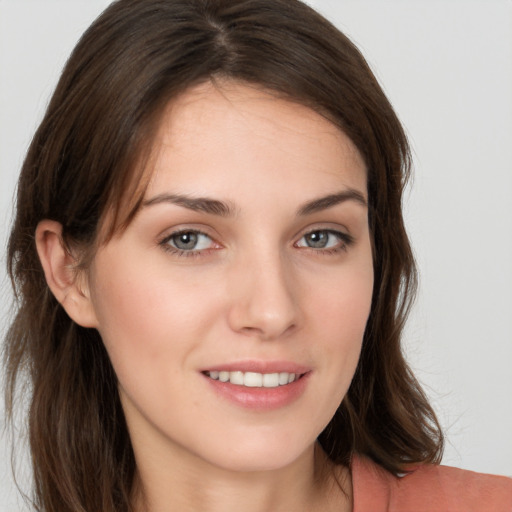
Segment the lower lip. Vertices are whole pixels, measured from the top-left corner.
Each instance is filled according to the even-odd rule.
[[[278,409],[294,402],[303,394],[306,388],[309,378],[311,372],[308,372],[298,379],[291,383],[286,385],[271,388],[257,387],[252,388],[212,379],[206,375],[202,374],[214,391],[223,397],[234,403],[247,409],[267,411]]]

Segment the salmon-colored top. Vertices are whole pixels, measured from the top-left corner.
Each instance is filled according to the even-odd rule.
[[[355,456],[351,464],[354,499],[354,512],[512,512],[512,478],[477,473],[446,466],[432,465],[423,465],[402,477],[395,477],[366,457]]]

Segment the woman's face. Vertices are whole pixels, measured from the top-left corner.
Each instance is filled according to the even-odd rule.
[[[330,420],[347,391],[356,368],[372,296],[373,272],[366,202],[366,171],[362,158],[350,140],[331,123],[308,108],[276,98],[256,88],[228,82],[219,89],[207,83],[186,92],[167,108],[155,143],[156,157],[153,175],[142,208],[127,229],[98,250],[88,280],[97,325],[118,377],[120,394],[136,456],[155,464],[173,455],[231,470],[259,470],[283,467],[311,451],[317,437]]]

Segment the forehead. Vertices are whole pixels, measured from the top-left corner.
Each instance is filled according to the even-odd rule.
[[[180,193],[187,193],[189,185],[198,193],[204,192],[241,197],[244,188],[256,193],[260,188],[283,187],[290,193],[305,195],[314,184],[316,193],[328,192],[333,188],[342,186],[360,189],[366,196],[366,171],[362,157],[352,141],[337,127],[323,116],[303,105],[280,98],[258,87],[229,81],[220,85],[208,82],[188,90],[169,104],[163,115],[154,141],[151,177],[145,197],[168,188]]]

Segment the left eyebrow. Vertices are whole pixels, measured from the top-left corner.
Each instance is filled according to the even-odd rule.
[[[365,207],[368,207],[367,201],[360,191],[353,189],[348,189],[338,193],[332,194],[312,200],[306,203],[299,208],[298,211],[299,216],[309,215],[332,207],[341,203],[348,201],[354,201]]]
[[[191,210],[224,217],[234,216],[235,212],[235,208],[229,203],[214,199],[203,197],[191,197],[186,195],[176,194],[161,194],[143,202],[143,207],[168,203],[177,205]]]

